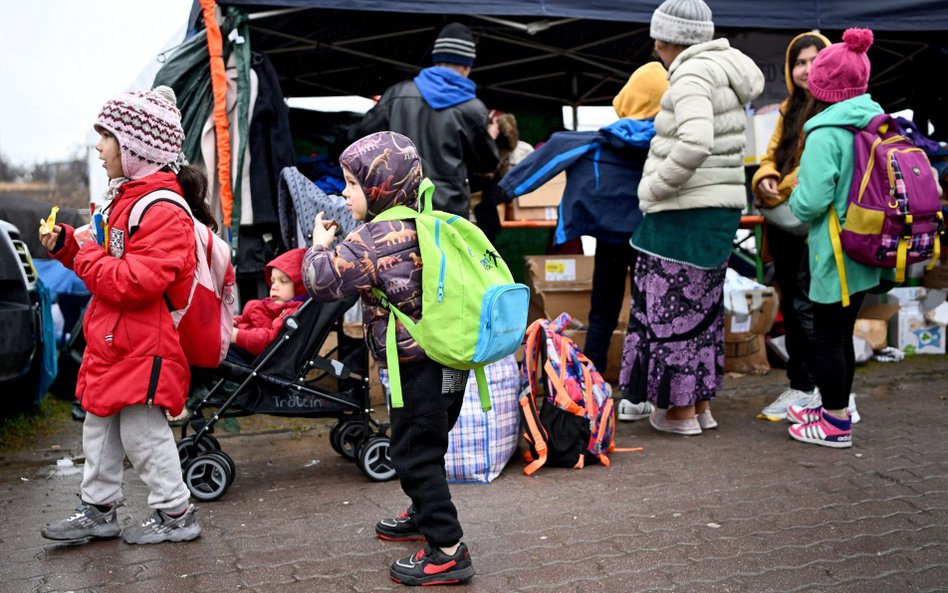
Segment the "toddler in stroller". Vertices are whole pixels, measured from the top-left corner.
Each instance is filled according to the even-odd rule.
[[[343,323],[344,313],[356,303],[356,299],[322,303],[307,299],[292,315],[285,317],[277,339],[249,364],[229,357],[217,368],[204,373],[204,380],[212,376],[216,381],[207,393],[194,404],[193,415],[182,427],[181,439],[177,442],[185,483],[194,497],[200,500],[216,500],[228,490],[235,476],[234,461],[221,450],[219,441],[213,436],[214,426],[221,419],[259,414],[308,418],[333,418],[337,420],[330,433],[330,443],[335,451],[356,462],[371,480],[382,481],[395,477],[395,471],[389,455],[388,426],[377,422],[371,416],[368,370],[368,353],[363,339],[345,334]],[[334,333],[336,345],[326,351],[323,347]],[[226,389],[228,385],[237,385],[235,389]]]

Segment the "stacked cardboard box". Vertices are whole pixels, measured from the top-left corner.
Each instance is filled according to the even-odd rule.
[[[728,312],[725,316],[725,372],[732,372],[748,374],[763,374],[770,370],[766,350],[766,334],[770,331],[779,306],[779,300],[774,288],[763,287],[744,291],[747,314]]]
[[[942,307],[946,299],[945,291],[937,289],[927,289],[923,287],[900,287],[892,290],[886,295],[889,302],[898,305],[898,313],[889,320],[889,338],[891,345],[908,353],[923,354],[946,354],[946,325],[935,318],[933,314],[938,307]]]
[[[525,280],[531,291],[531,299],[529,317],[530,322],[542,317],[552,319],[564,312],[569,313],[582,326],[588,325],[594,260],[593,256],[573,255],[550,255],[546,256],[526,256]],[[618,383],[623,343],[629,314],[630,290],[627,283],[623,303],[620,310],[618,326],[611,337],[607,365],[603,377],[612,384]],[[581,350],[585,346],[586,329],[568,330],[567,334]]]
[[[558,219],[558,207],[561,202],[566,183],[566,173],[562,172],[534,191],[523,195],[507,204],[505,215],[507,220],[539,220],[554,221]]]
[[[544,256],[525,256],[525,281],[531,292],[529,321],[544,317],[552,319],[565,311],[583,325],[587,325],[590,306],[594,257],[581,255],[546,255]],[[626,285],[625,297],[620,312],[620,327],[624,329],[628,317],[630,290]]]

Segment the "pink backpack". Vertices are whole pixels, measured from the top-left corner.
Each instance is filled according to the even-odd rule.
[[[940,198],[934,174],[926,154],[903,135],[896,121],[889,114],[880,114],[872,119],[864,129],[848,128],[854,132],[854,173],[848,201],[845,225],[841,226],[835,211],[831,208],[830,232],[841,282],[843,306],[848,306],[849,302],[842,255],[844,251],[851,259],[868,266],[896,269],[896,282],[904,282],[906,265],[932,259],[932,266],[940,254],[940,238],[944,231],[944,221],[940,206]]]
[[[172,318],[178,331],[180,343],[190,365],[198,367],[215,368],[224,360],[229,347],[233,329],[235,276],[230,257],[230,246],[205,225],[194,218],[186,201],[179,195],[169,190],[158,190],[138,200],[130,212],[129,227],[130,236],[136,230],[148,208],[160,201],[173,203],[186,211],[193,220],[196,250],[196,263],[193,281],[187,303],[182,308],[171,311]],[[213,327],[220,327],[220,332],[212,331]]]

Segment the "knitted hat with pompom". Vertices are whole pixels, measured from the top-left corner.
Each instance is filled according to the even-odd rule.
[[[152,90],[125,92],[106,102],[95,122],[95,127],[107,131],[117,138],[120,147],[124,176],[134,180],[147,176],[178,160],[184,141],[184,133],[174,91],[166,86],[159,86]]]
[[[837,103],[864,94],[867,89],[870,72],[870,63],[866,54],[874,39],[872,31],[868,29],[850,28],[843,33],[843,42],[834,44],[819,52],[811,67],[808,79],[809,91],[815,99],[828,103]]]

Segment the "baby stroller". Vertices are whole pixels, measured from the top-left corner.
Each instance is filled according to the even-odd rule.
[[[235,476],[235,463],[221,448],[213,433],[215,424],[223,418],[262,414],[311,418],[337,418],[330,434],[330,443],[335,451],[355,462],[372,481],[390,480],[396,475],[389,453],[388,425],[372,420],[368,373],[368,352],[363,340],[346,335],[343,330],[343,314],[358,300],[354,297],[339,302],[321,303],[309,299],[292,315],[286,318],[283,329],[277,339],[249,365],[226,360],[216,369],[208,371],[216,376],[216,383],[194,408],[192,417],[182,426],[181,437],[177,444],[185,482],[194,497],[203,501],[216,500],[228,490]],[[320,356],[320,349],[332,332],[336,334],[337,346]],[[240,383],[234,392],[225,395],[224,385]],[[217,408],[207,419],[204,413],[210,408]]]

